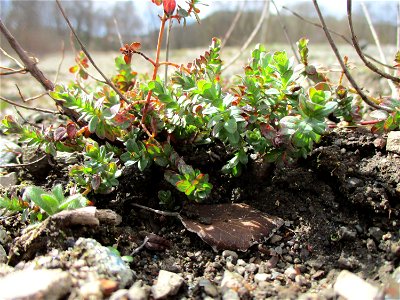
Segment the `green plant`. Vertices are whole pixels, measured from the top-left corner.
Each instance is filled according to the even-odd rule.
[[[54,186],[51,192],[47,192],[40,187],[32,186],[27,187],[24,192],[22,198],[25,201],[31,201],[34,203],[49,215],[52,215],[63,210],[78,208],[86,206],[88,201],[85,197],[80,194],[76,194],[65,197],[63,189],[61,184],[59,184]]]
[[[117,179],[124,167],[136,165],[141,172],[150,167],[153,163],[164,170],[164,179],[192,201],[202,201],[211,194],[212,186],[207,175],[185,162],[182,149],[187,144],[194,148],[205,145],[222,144],[227,158],[221,171],[232,176],[240,175],[252,155],[271,162],[288,163],[308,155],[327,131],[327,117],[332,115],[353,125],[359,119],[360,103],[358,95],[350,88],[343,85],[342,75],[337,83],[331,82],[327,76],[320,73],[308,58],[308,39],[299,39],[298,46],[301,64],[296,65],[285,51],[270,52],[262,45],[257,45],[252,52],[243,74],[227,85],[221,72],[223,63],[220,56],[221,44],[215,37],[205,54],[184,66],[159,59],[165,26],[171,20],[183,21],[190,16],[198,17],[198,0],[188,1],[188,8],[177,7],[174,0],[152,0],[157,5],[163,4],[164,13],[160,18],[160,28],[155,59],[151,58],[141,51],[141,44],[136,42],[121,47],[122,56],[115,59],[116,74],[112,78],[112,84],[94,81],[88,72],[88,59],[80,52],[76,60],[77,64],[69,70],[76,74],[75,81],[67,85],[57,85],[50,95],[65,108],[77,113],[79,118],[57,128],[35,129],[28,125],[21,126],[9,115],[3,121],[3,127],[6,133],[20,134],[21,140],[31,146],[42,146],[48,154],[56,155],[56,151],[82,151],[85,157],[83,164],[72,166],[70,172],[72,182],[82,194],[111,192],[119,183]],[[389,104],[394,110],[375,122],[375,130],[392,130],[400,126],[400,103],[394,100]],[[142,76],[132,68],[133,55],[143,57],[153,68],[152,76]],[[161,66],[168,66],[175,69],[171,77],[163,81],[158,75]],[[163,191],[158,194],[162,204],[172,206],[173,198],[169,191]]]

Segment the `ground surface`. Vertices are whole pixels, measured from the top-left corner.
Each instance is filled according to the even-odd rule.
[[[175,298],[180,299],[229,298],[238,296],[243,299],[286,298],[293,299],[312,294],[319,299],[337,299],[331,288],[339,272],[344,269],[349,270],[377,286],[385,282],[399,264],[400,248],[399,240],[400,236],[399,214],[400,210],[400,155],[385,151],[386,136],[374,135],[362,129],[341,129],[326,136],[307,159],[303,159],[291,166],[277,166],[252,161],[240,178],[230,178],[219,173],[222,162],[213,161],[207,151],[192,153],[188,148],[186,157],[190,163],[208,173],[215,188],[208,203],[246,203],[257,209],[285,220],[285,225],[268,241],[252,247],[246,252],[215,252],[196,235],[187,231],[178,219],[159,215],[133,206],[132,202],[160,209],[156,192],[166,186],[159,169],[154,168],[142,174],[133,168],[125,170],[120,180],[121,184],[113,194],[93,197],[96,207],[110,209],[122,216],[122,223],[117,226],[109,225],[94,229],[84,226],[70,228],[66,234],[58,236],[60,240],[69,237],[69,245],[81,237],[92,237],[105,246],[116,245],[122,255],[128,255],[141,244],[146,234],[153,233],[167,240],[167,247],[144,248],[134,255],[129,267],[135,272],[134,280],[149,286],[153,285],[160,270],[166,270],[180,275],[185,281]],[[65,182],[67,178],[65,161],[59,160],[35,177],[25,170],[19,171],[19,178],[49,188],[57,182]],[[12,238],[3,245],[7,253],[12,249],[26,224],[17,215],[5,216],[0,219],[0,226]],[[50,240],[32,250],[25,260],[33,260],[40,255],[45,255],[55,247],[60,251],[67,249],[67,244]],[[227,289],[221,281],[226,282],[228,275],[233,276],[234,286]],[[22,256],[14,259],[12,264],[23,269]],[[58,265],[68,272],[68,264]],[[219,152],[216,145],[210,152]]]

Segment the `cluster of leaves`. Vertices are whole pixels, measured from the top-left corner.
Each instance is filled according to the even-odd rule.
[[[3,127],[7,133],[20,134],[21,140],[33,146],[43,146],[47,152],[55,155],[56,151],[83,151],[85,158],[83,164],[74,166],[70,169],[71,180],[85,194],[89,192],[106,193],[118,185],[118,179],[124,166],[136,165],[141,172],[154,163],[165,170],[164,179],[193,201],[201,201],[210,194],[212,186],[207,175],[187,164],[179,154],[182,144],[190,144],[194,147],[205,144],[222,143],[229,158],[221,170],[234,176],[240,175],[252,154],[272,162],[289,162],[308,155],[327,129],[327,117],[332,114],[344,121],[353,122],[358,112],[357,96],[348,88],[340,84],[333,84],[308,61],[308,40],[302,39],[297,43],[302,63],[297,66],[285,51],[270,52],[262,45],[256,45],[242,75],[228,87],[224,86],[221,72],[220,41],[214,38],[208,51],[197,59],[185,66],[172,65],[177,69],[166,82],[157,76],[157,70],[161,64],[148,58],[140,51],[140,43],[128,44],[121,48],[123,56],[115,59],[117,74],[111,78],[119,93],[103,83],[88,84],[83,88],[79,80],[87,80],[87,60],[80,53],[77,59],[77,65],[70,70],[77,73],[76,82],[66,85],[57,85],[50,94],[55,99],[63,102],[64,106],[77,112],[85,125],[70,123],[66,125],[41,131],[20,125],[8,115],[3,121]],[[175,11],[175,1],[152,1],[164,5],[164,16],[162,22],[172,19],[181,20],[192,14],[198,16],[197,1],[189,1],[189,9],[185,10],[180,7]],[[131,59],[135,53],[144,57],[154,66],[153,78],[140,77],[132,68]],[[400,102],[391,101],[395,112],[376,125],[376,129],[389,130],[400,127]],[[160,191],[159,196],[162,203],[167,204],[171,198],[171,191]],[[54,199],[46,194],[45,199]]]
[[[57,183],[49,193],[40,187],[32,186],[26,187],[21,197],[14,194],[10,197],[6,195],[0,197],[0,208],[4,208],[13,212],[22,212],[24,219],[30,218],[31,221],[42,220],[44,216],[43,213],[50,216],[64,210],[73,209],[87,206],[88,201],[82,194],[78,193],[65,197],[62,185]]]

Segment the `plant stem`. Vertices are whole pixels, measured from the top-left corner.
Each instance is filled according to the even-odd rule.
[[[156,80],[157,76],[157,73],[160,65],[159,63],[160,59],[160,55],[162,43],[163,35],[165,27],[165,24],[168,19],[167,15],[164,13],[163,17],[161,19],[161,23],[158,38],[157,44],[156,57],[153,71],[152,80]],[[142,116],[141,121],[141,125],[143,129],[147,132],[149,132],[144,124],[147,113],[149,106],[152,94],[152,91],[149,91],[146,99],[146,103],[144,107]],[[153,137],[155,133],[154,133],[149,136]]]

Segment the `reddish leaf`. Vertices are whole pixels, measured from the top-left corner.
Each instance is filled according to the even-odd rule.
[[[67,131],[66,128],[62,127],[58,127],[54,132],[54,139],[55,141],[59,141],[63,140],[66,136]]]
[[[233,204],[203,205],[192,205],[187,208],[185,212],[181,214],[181,220],[183,224],[189,231],[197,233],[201,239],[211,246],[215,251],[222,250],[234,250],[245,251],[254,244],[260,243],[268,239],[274,232],[282,226],[284,222],[281,218],[269,215],[253,208],[246,204],[240,203]],[[196,216],[196,220],[185,216]]]
[[[77,129],[74,123],[70,122],[69,122],[66,127],[68,138],[71,139],[75,138],[75,137],[77,133]]]

